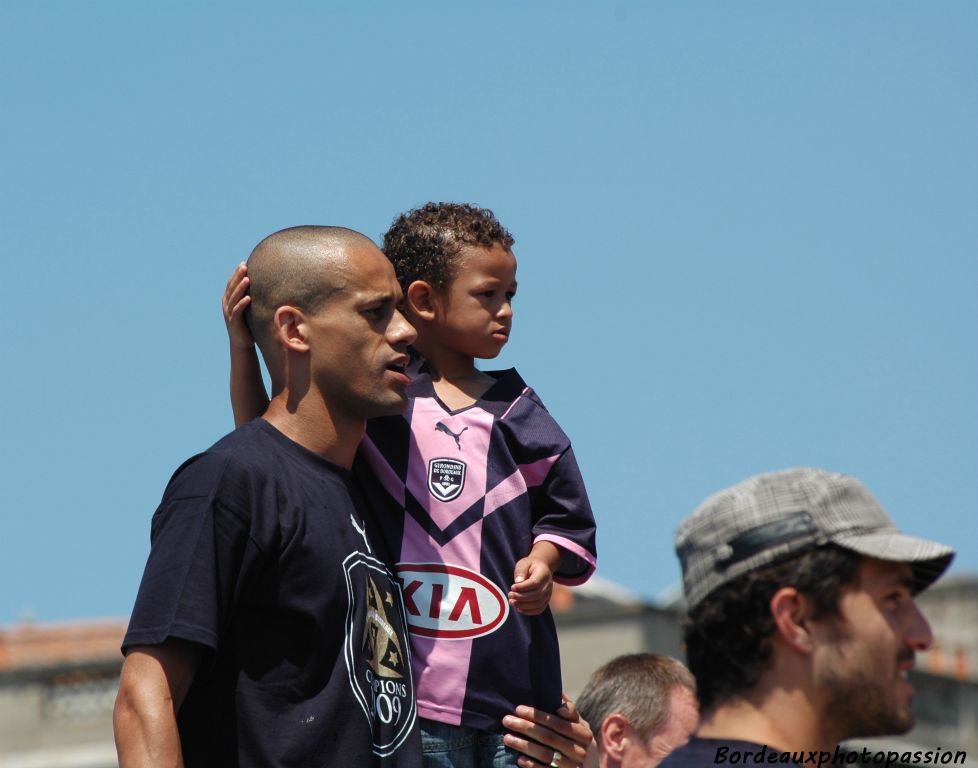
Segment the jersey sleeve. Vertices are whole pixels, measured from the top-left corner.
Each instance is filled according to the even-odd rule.
[[[585,486],[572,449],[568,446],[551,467],[542,484],[535,492],[533,502],[533,541],[549,541],[561,548],[564,553],[562,564],[554,575],[555,582],[571,586],[581,584],[589,579],[596,567],[596,528]]]
[[[188,640],[216,650],[228,620],[250,546],[248,520],[222,500],[220,490],[224,484],[225,462],[218,457],[203,455],[186,463],[174,475],[153,518],[151,532],[151,548],[123,645],[123,652],[136,645],[159,645],[169,638]]]

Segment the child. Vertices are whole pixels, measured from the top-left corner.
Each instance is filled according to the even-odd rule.
[[[520,701],[554,712],[560,704],[560,672],[556,632],[548,606],[554,577],[566,584],[582,584],[595,567],[594,520],[569,441],[516,371],[482,372],[473,361],[496,357],[509,338],[516,281],[513,239],[490,211],[467,205],[433,202],[398,217],[384,238],[384,251],[394,266],[404,294],[403,313],[418,331],[406,414],[371,421],[353,470],[369,503],[384,514],[383,536],[393,553],[408,613],[426,765],[515,765],[515,754],[503,749],[500,719]],[[261,414],[264,391],[243,315],[248,279],[240,266],[229,281],[224,299],[232,345],[232,402],[237,424]]]

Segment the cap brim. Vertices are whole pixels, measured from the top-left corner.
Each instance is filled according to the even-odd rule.
[[[878,532],[845,536],[833,536],[831,540],[838,545],[869,557],[894,562],[904,562],[910,565],[914,571],[915,592],[919,592],[930,586],[946,571],[954,557],[955,553],[952,548],[938,543],[918,538],[896,531],[878,531]]]

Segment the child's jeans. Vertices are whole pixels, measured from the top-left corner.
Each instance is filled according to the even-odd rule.
[[[503,745],[503,734],[486,732],[463,726],[456,726],[421,718],[420,722],[423,748],[423,759],[425,768],[517,768],[517,753]]]

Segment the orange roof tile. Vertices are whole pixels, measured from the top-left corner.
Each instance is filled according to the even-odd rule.
[[[30,667],[43,667],[66,663],[108,660],[117,658],[121,661],[120,647],[128,622],[121,619],[101,619],[59,623],[38,624],[34,622],[0,628],[0,670]]]

